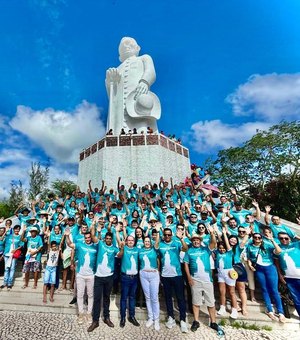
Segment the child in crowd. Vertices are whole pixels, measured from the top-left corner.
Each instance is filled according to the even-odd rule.
[[[44,274],[43,298],[43,302],[47,304],[47,293],[48,285],[51,285],[50,292],[50,301],[53,302],[54,300],[54,288],[56,281],[56,268],[58,264],[59,256],[59,250],[58,245],[56,241],[52,241],[50,246],[50,250],[48,252],[48,256],[46,268]]]

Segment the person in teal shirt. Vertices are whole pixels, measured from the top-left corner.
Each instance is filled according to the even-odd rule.
[[[33,288],[35,289],[37,288],[38,276],[41,269],[41,260],[43,245],[42,238],[38,234],[38,228],[34,226],[29,229],[30,236],[25,237],[25,230],[23,231],[21,239],[23,242],[27,242],[27,252],[25,256],[25,260],[23,268],[23,273],[25,273],[25,282],[23,288],[28,287],[29,282],[29,278],[30,272],[34,272],[34,284]]]
[[[14,256],[13,255],[16,251],[21,249],[24,243],[22,242],[20,233],[20,229],[21,229],[20,225],[15,225],[13,228],[13,233],[9,235],[6,235],[4,245],[4,253],[3,251],[5,265],[4,280],[2,285],[0,288],[2,289],[7,286],[8,291],[12,288],[14,279],[15,269],[17,259],[12,257]]]
[[[172,229],[166,228],[163,231],[164,240],[160,241],[158,236],[156,240],[155,247],[159,252],[161,261],[161,269],[162,281],[167,309],[168,316],[168,320],[166,324],[167,328],[171,329],[176,325],[173,306],[172,295],[172,289],[174,288],[180,314],[180,324],[181,330],[184,334],[188,331],[186,323],[186,304],[184,294],[184,281],[182,275],[180,259],[180,251],[187,251],[188,247],[184,240],[184,231],[178,230],[176,235],[180,242],[178,242],[172,238]]]
[[[84,305],[83,300],[85,292],[85,289],[88,297],[87,318],[90,323],[92,320],[92,316],[94,293],[94,276],[96,265],[97,256],[98,244],[92,241],[92,237],[90,232],[86,232],[84,235],[84,241],[80,241],[72,243],[70,239],[70,229],[66,227],[65,234],[68,247],[75,249],[75,255],[78,261],[76,268],[77,299],[78,311],[79,312],[78,319],[78,324],[82,324],[84,320]]]
[[[262,294],[267,310],[266,312],[270,319],[284,323],[285,319],[282,303],[278,290],[278,277],[276,268],[274,264],[273,254],[278,255],[281,253],[281,249],[271,236],[269,238],[270,243],[264,242],[260,233],[253,233],[253,242],[248,243],[246,250],[248,264],[250,269],[255,272],[256,277],[261,286]],[[279,319],[275,316],[271,301],[271,296],[279,314]]]
[[[216,238],[212,227],[208,226],[210,237],[210,241],[209,245],[203,245],[201,236],[194,233],[191,239],[192,245],[185,254],[184,259],[184,265],[188,283],[190,285],[192,293],[192,299],[194,320],[192,324],[191,330],[195,331],[200,327],[199,318],[200,305],[202,305],[202,295],[204,296],[206,305],[210,316],[210,327],[217,330],[215,304],[214,293],[211,264],[210,259],[212,251],[216,248]]]
[[[88,327],[88,332],[92,332],[95,328],[99,327],[99,323],[100,313],[101,307],[103,307],[103,313],[104,323],[110,327],[114,327],[114,325],[110,319],[110,297],[113,285],[113,277],[115,266],[115,257],[122,257],[123,253],[123,246],[120,250],[112,244],[113,236],[112,232],[107,232],[103,240],[98,240],[95,234],[95,221],[91,227],[91,233],[93,242],[96,243],[98,242],[98,247],[96,265],[95,279],[94,284],[94,299],[92,315],[92,324]]]
[[[228,289],[230,296],[232,308],[230,316],[233,319],[237,319],[238,315],[237,308],[237,300],[235,292],[235,286],[236,282],[235,278],[231,277],[230,273],[232,272],[233,266],[233,253],[232,248],[228,240],[226,227],[223,227],[222,230],[223,241],[219,241],[217,246],[217,250],[215,254],[215,266],[218,272],[218,282],[220,294],[220,308],[217,314],[220,315],[224,315],[226,312],[225,304],[226,300],[226,290]]]
[[[154,324],[155,331],[159,331],[160,327],[159,322],[159,315],[160,311],[158,294],[159,290],[159,262],[158,253],[152,245],[150,237],[146,236],[144,239],[143,246],[139,251],[140,274],[140,278],[141,284],[145,297],[148,315],[148,319],[146,323],[147,328],[151,327]]]
[[[292,242],[290,237],[287,233],[283,232],[279,232],[278,237],[280,243],[281,253],[277,256],[279,260],[275,262],[279,275],[280,281],[288,286],[295,308],[300,317],[300,242]]]
[[[138,259],[139,249],[135,245],[135,239],[132,235],[128,235],[125,241],[125,245],[120,239],[120,230],[119,225],[116,230],[116,236],[119,248],[124,247],[124,252],[121,261],[121,289],[120,312],[121,319],[120,322],[120,326],[122,329],[125,325],[126,312],[127,302],[127,298],[129,301],[129,316],[128,321],[135,326],[141,326],[138,322],[135,317],[135,299],[138,281],[137,275],[138,273]]]

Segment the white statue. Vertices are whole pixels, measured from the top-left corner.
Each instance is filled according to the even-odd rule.
[[[161,112],[160,102],[157,96],[150,91],[150,87],[155,81],[156,75],[152,58],[148,55],[138,56],[140,48],[134,38],[124,37],[121,41],[119,47],[119,58],[122,64],[115,68],[109,68],[106,73],[106,78],[105,82],[109,99],[109,110],[107,124],[107,131],[112,130],[114,135],[120,134],[122,128],[127,132],[136,128],[137,132],[146,131],[148,126],[155,133],[157,130],[156,120],[160,118]]]

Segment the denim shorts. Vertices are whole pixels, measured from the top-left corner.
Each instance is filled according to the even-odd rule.
[[[56,282],[56,266],[46,266],[44,274],[44,284],[53,284],[53,286]]]

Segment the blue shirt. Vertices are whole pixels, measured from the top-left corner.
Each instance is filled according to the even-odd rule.
[[[24,243],[21,240],[21,235],[10,234],[5,237],[5,241],[4,254],[6,256],[10,256],[11,254],[10,249],[11,251],[11,246],[13,245],[12,249],[15,249],[20,247],[23,246]]]
[[[246,250],[247,258],[251,260],[251,262],[255,264],[255,262],[260,265],[264,266],[268,266],[273,264],[274,262],[273,256],[274,246],[269,242],[264,242],[264,246],[265,250],[262,250],[260,247],[256,246],[252,243],[248,243],[246,247]]]
[[[217,249],[216,254],[216,268],[219,269],[232,269],[233,255],[232,249],[227,251],[224,253],[220,253]]]
[[[29,248],[33,249],[37,249],[44,246],[43,245],[42,238],[38,235],[33,238],[34,237],[30,237],[32,236],[26,237],[27,243],[27,247],[29,250]],[[38,252],[36,256],[36,261],[39,261],[40,263],[42,254],[41,252]]]

